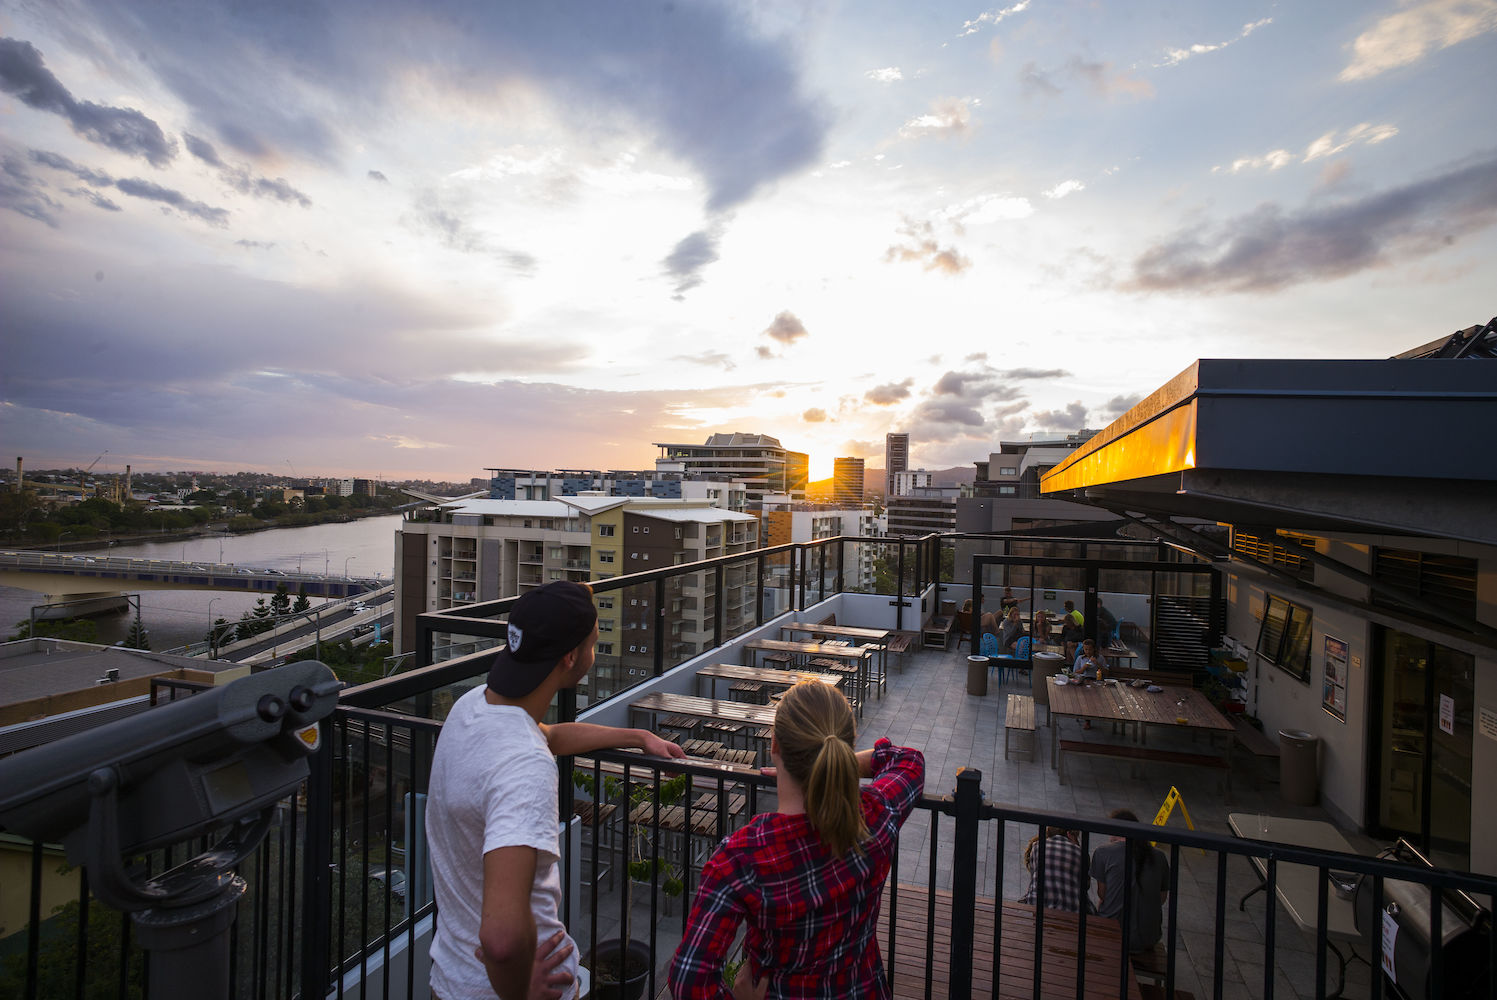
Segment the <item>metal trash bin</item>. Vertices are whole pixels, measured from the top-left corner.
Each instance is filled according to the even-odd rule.
[[[1315,805],[1318,801],[1318,758],[1319,738],[1313,734],[1302,730],[1279,730],[1280,758],[1280,782],[1281,794],[1287,803],[1297,805]]]
[[[967,694],[977,696],[986,696],[988,692],[988,685],[989,657],[981,655],[968,655],[967,660]]]

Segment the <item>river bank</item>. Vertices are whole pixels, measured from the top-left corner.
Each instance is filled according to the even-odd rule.
[[[129,545],[179,542],[208,537],[248,535],[271,530],[307,528],[350,523],[374,517],[393,516],[388,508],[340,512],[335,516],[328,516],[312,524],[283,523],[273,520],[260,523],[253,526],[233,525],[226,521],[162,531],[127,533],[112,533],[85,539],[74,539],[63,542],[9,541],[0,542],[0,547],[21,551],[89,552],[104,548]]]
[[[182,539],[182,532],[155,534],[110,546],[101,538],[84,547],[64,546],[64,551],[86,554],[224,564],[357,577],[388,584],[393,574],[396,533],[401,522],[400,514],[385,513],[344,522],[302,527],[276,527],[238,534],[207,530]],[[219,591],[139,591],[142,616],[152,648],[160,650],[202,640],[216,618],[236,621],[247,611],[253,611],[257,595]],[[14,623],[28,620],[32,606],[45,603],[46,595],[18,588],[0,587],[0,639],[14,631]],[[131,622],[127,616],[107,616],[98,620],[99,642],[110,644],[124,638]]]

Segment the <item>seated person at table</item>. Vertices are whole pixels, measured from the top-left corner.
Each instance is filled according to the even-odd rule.
[[[1080,912],[1084,905],[1089,913],[1091,909],[1088,893],[1089,880],[1086,870],[1086,860],[1073,832],[1052,825],[1046,828],[1043,848],[1038,834],[1030,840],[1024,851],[1024,865],[1032,873],[1029,887],[1020,902],[1047,908]]]
[[[1097,623],[1098,627],[1097,638],[1100,643],[1105,646],[1116,642],[1118,638],[1118,619],[1099,601],[1097,611]]]
[[[1030,633],[1037,644],[1050,645],[1051,612],[1041,609],[1035,611]]]
[[[1012,651],[1019,638],[1024,635],[1024,627],[1017,608],[1011,608],[998,634],[998,643],[1001,650],[1006,653]]]
[[[1064,603],[1064,613],[1061,618],[1062,626],[1062,640],[1065,646],[1065,655],[1067,659],[1075,658],[1076,648],[1080,643],[1083,637],[1084,615],[1075,606],[1073,601],[1067,599]]]
[[[1073,673],[1088,680],[1095,680],[1099,681],[1104,678],[1106,665],[1105,660],[1098,650],[1096,642],[1089,638],[1084,640],[1073,665]]]
[[[1131,881],[1130,934],[1129,951],[1135,953],[1152,949],[1162,936],[1164,906],[1168,898],[1170,866],[1165,854],[1144,840],[1132,841],[1133,858],[1130,866],[1127,856],[1128,838],[1112,837],[1109,843],[1097,849],[1091,858],[1090,873],[1097,884],[1098,899],[1097,912],[1102,916],[1121,921],[1125,896],[1123,883]],[[1117,809],[1109,813],[1109,818],[1138,823],[1137,815],[1126,809]]]
[[[770,745],[779,811],[762,814],[724,840],[702,868],[699,888],[668,975],[671,994],[677,999],[766,997],[890,997],[875,931],[882,890],[891,867],[899,831],[924,789],[924,760],[921,752],[879,740],[873,749],[854,753],[855,721],[845,697],[829,685],[807,681],[790,688],[777,708]],[[741,923],[748,923],[743,948],[747,961],[731,986],[724,983],[723,968]],[[875,779],[860,789],[859,776]]]

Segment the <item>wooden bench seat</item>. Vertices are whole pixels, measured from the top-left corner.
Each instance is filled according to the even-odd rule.
[[[896,663],[901,673],[903,672],[905,657],[910,653],[915,637],[913,633],[898,632],[892,634],[887,645],[887,651],[897,656]]]
[[[1011,733],[1021,733],[1020,750],[1026,750],[1033,761],[1035,754],[1035,718],[1033,697],[1027,695],[1012,693],[1007,698],[1005,721],[1005,760],[1009,759]]]
[[[1230,802],[1230,767],[1226,759],[1218,756],[1161,749],[1129,744],[1115,744],[1061,739],[1058,743],[1059,757],[1058,775],[1060,784],[1066,784],[1066,757],[1067,753],[1127,760],[1134,762],[1147,762],[1174,767],[1185,766],[1211,769],[1220,772],[1224,785],[1224,798]]]
[[[1256,756],[1277,759],[1280,755],[1279,746],[1258,729],[1239,717],[1232,717],[1231,721],[1236,731],[1237,740],[1243,747]]]

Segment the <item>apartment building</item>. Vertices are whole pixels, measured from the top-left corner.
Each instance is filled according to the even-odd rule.
[[[862,502],[864,495],[864,485],[865,463],[862,458],[850,457],[839,457],[834,460],[833,498],[836,503],[847,505],[854,505]]]
[[[921,535],[955,530],[957,501],[962,492],[961,486],[926,486],[912,489],[908,494],[888,497],[886,505],[889,535]]]
[[[895,495],[895,476],[909,468],[909,433],[887,433],[886,438],[885,467],[886,483],[885,497]]]
[[[534,470],[503,468],[488,468],[489,477],[485,484],[492,500],[544,500],[594,493],[618,497],[700,500],[732,510],[744,510],[747,505],[747,486],[742,482],[720,477],[711,478],[679,472],[659,473],[651,471],[609,470]]]
[[[802,543],[839,536],[854,537],[881,537],[887,534],[887,517],[866,507],[846,507],[836,504],[798,503],[780,502],[772,505],[767,503],[763,515],[762,537],[766,548],[796,542]],[[872,585],[875,559],[879,553],[877,544],[856,544],[844,547],[845,571],[848,587],[867,587]]]
[[[632,498],[589,494],[550,500],[467,499],[435,504],[408,512],[396,537],[395,587],[397,648],[409,649],[418,613],[508,597],[551,581],[605,579],[758,548],[758,519],[753,515],[716,506],[707,499]],[[600,602],[599,666],[594,672],[594,686],[608,689],[616,671],[652,667],[655,653],[644,641],[627,642],[628,634],[643,627],[656,596],[650,584],[629,590],[630,605]],[[685,657],[675,654],[711,641],[718,600],[715,578],[689,586],[677,582],[668,597],[678,609],[696,610],[674,634],[671,663]],[[753,594],[742,585],[748,570],[733,566],[725,578],[723,608],[729,622],[740,623],[753,617]]]
[[[714,433],[702,445],[679,443],[654,443],[662,451],[656,461],[657,474],[679,474],[688,479],[718,479],[743,481],[749,502],[758,502],[767,494],[784,493],[797,500],[805,499],[809,476],[809,458],[807,454],[786,449],[777,438],[762,434]]]

